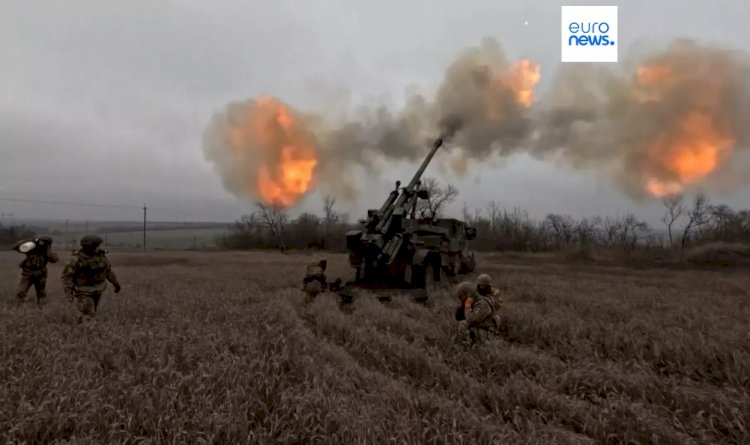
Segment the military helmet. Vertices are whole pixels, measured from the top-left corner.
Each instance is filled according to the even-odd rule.
[[[492,286],[492,282],[491,277],[487,274],[480,274],[477,280],[477,286]]]
[[[474,286],[468,281],[464,281],[457,286],[455,290],[455,297],[459,300],[463,301],[466,298],[474,294]]]
[[[53,243],[53,239],[50,236],[44,235],[37,237],[37,240],[41,243],[48,245],[50,245]]]
[[[103,241],[103,239],[97,235],[86,235],[80,239],[80,243],[81,247],[93,247],[91,248],[98,247]]]

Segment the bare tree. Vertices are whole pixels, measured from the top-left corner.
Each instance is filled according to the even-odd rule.
[[[672,231],[673,224],[681,217],[682,217],[686,210],[683,204],[683,195],[679,194],[674,195],[670,195],[663,198],[663,204],[666,210],[664,215],[661,220],[667,227],[670,246],[674,246]]]
[[[501,216],[501,210],[499,204],[492,200],[487,207],[487,215],[489,222],[491,231],[495,237],[498,233],[500,224]]]
[[[622,225],[620,221],[616,218],[606,216],[601,222],[602,237],[602,241],[604,245],[611,245],[615,243],[618,239],[618,235],[622,229]]]
[[[474,209],[474,213],[471,212],[468,205],[465,202],[461,210],[461,214],[464,220],[467,224],[471,226],[475,226],[481,222],[482,216],[482,210],[478,209]]]
[[[326,229],[330,229],[340,222],[341,217],[337,211],[336,213],[335,206],[336,198],[329,195],[324,198],[324,222]]]
[[[436,217],[440,216],[445,206],[453,202],[456,198],[458,194],[458,190],[452,185],[443,186],[434,178],[426,178],[422,180],[420,188],[428,191],[429,197],[427,200],[420,200],[417,205],[417,212],[422,212],[427,211],[432,215]]]
[[[273,238],[277,241],[279,248],[283,251],[285,250],[284,235],[285,230],[288,220],[288,216],[281,207],[275,206],[268,206],[260,202],[255,205],[259,208],[257,212],[259,218],[263,221]]]
[[[546,223],[551,230],[557,249],[570,245],[574,235],[575,220],[568,215],[548,214],[546,218]]]
[[[262,234],[255,214],[249,215],[243,215],[239,221],[235,221],[228,229],[228,233],[220,238],[222,244],[228,247],[235,248],[249,248],[262,242]]]
[[[641,235],[645,235],[648,231],[649,228],[647,223],[639,220],[632,214],[629,214],[621,220],[621,244],[624,246],[628,246],[633,251],[636,247],[638,242],[641,238]]]
[[[722,204],[723,205],[710,206],[709,212],[710,216],[708,225],[710,225],[711,237],[714,240],[731,241],[736,239],[738,234],[737,228],[738,216],[728,205]]]
[[[471,213],[467,204],[465,203],[464,202],[462,209],[462,215],[463,219],[467,224],[471,225],[475,225],[476,222],[474,217]]]
[[[304,212],[297,217],[297,218],[290,222],[285,238],[286,242],[293,245],[303,246],[312,242],[316,245],[325,246],[325,240],[321,238],[323,223],[320,217],[312,213]]]
[[[688,211],[687,214],[688,221],[683,231],[681,246],[684,249],[691,233],[694,230],[699,229],[708,222],[709,211],[710,209],[709,200],[703,192],[697,194],[693,201],[692,206]]]
[[[323,218],[324,232],[324,237],[328,242],[328,239],[331,235],[339,226],[342,222],[343,216],[335,210],[336,198],[329,195],[324,198],[324,214]]]
[[[596,239],[597,225],[597,221],[591,221],[587,218],[584,218],[576,224],[575,229],[576,234],[579,242],[582,246],[587,246],[593,243]]]

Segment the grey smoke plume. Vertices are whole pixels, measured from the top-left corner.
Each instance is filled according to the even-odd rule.
[[[358,167],[374,175],[375,160],[384,158],[390,160],[417,160],[425,156],[430,144],[439,136],[450,139],[461,148],[443,160],[458,174],[465,172],[467,158],[481,158],[494,152],[517,149],[529,132],[528,106],[532,89],[539,77],[538,66],[531,64],[514,64],[508,61],[498,43],[491,39],[484,39],[478,47],[466,49],[447,69],[443,80],[433,99],[418,95],[410,95],[403,110],[393,110],[383,107],[361,107],[342,119],[332,120],[324,114],[289,109],[315,137],[316,156],[319,160],[316,166],[317,185],[345,200],[353,200],[357,194],[354,168]],[[258,164],[258,141],[246,141],[240,148],[227,136],[248,121],[236,117],[249,114],[256,101],[232,104],[216,116],[206,132],[203,151],[220,173],[228,191],[238,196],[245,196],[255,199],[260,195],[253,188],[259,166],[271,167],[268,155]]]
[[[531,91],[538,79],[538,68],[534,65],[516,65],[509,62],[497,41],[487,38],[479,46],[466,49],[447,69],[443,79],[433,99],[418,95],[409,96],[404,110],[393,111],[383,108],[362,110],[344,125],[343,140],[350,143],[353,132],[363,141],[359,153],[373,152],[394,159],[420,159],[425,153],[426,148],[438,135],[452,140],[472,157],[480,158],[495,150],[509,150],[517,147],[526,137],[531,126],[528,116],[528,108],[519,97],[519,90]],[[524,83],[523,75],[533,79]]]
[[[525,152],[544,159],[556,158],[576,168],[593,170],[615,179],[632,198],[675,192],[718,176],[735,151],[746,149],[750,141],[750,78],[746,56],[730,50],[680,40],[660,52],[633,57],[620,64],[564,64],[555,76],[550,92],[543,98],[533,98],[533,88],[540,77],[538,66],[528,61],[509,62],[497,41],[485,38],[479,46],[464,50],[448,68],[434,96],[411,94],[401,110],[378,106],[362,106],[343,117],[331,118],[327,113],[292,110],[313,146],[317,160],[314,185],[347,201],[357,197],[356,179],[363,172],[376,175],[383,160],[421,161],[432,141],[440,135],[450,140],[453,151],[434,160],[457,175],[466,173],[468,160],[482,160],[491,155]],[[227,142],[227,116],[242,114],[242,107],[250,107],[254,101],[232,105],[217,117],[207,131],[203,150],[223,176],[227,190],[240,196],[255,196],[247,178],[256,178],[259,164],[272,168],[276,158],[266,156],[261,164],[243,155],[238,163],[238,149]]]
[[[593,169],[613,177],[633,199],[676,193],[721,176],[736,151],[747,149],[750,144],[750,128],[747,124],[750,111],[750,66],[745,55],[728,49],[700,44],[686,39],[674,42],[663,51],[642,56],[614,68],[599,64],[564,65],[537,113],[531,151],[543,158],[553,153],[575,167]]]

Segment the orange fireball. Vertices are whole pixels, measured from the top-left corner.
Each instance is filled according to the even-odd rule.
[[[655,144],[651,148],[651,154],[660,161],[662,169],[675,179],[665,180],[654,178],[648,179],[647,188],[650,193],[658,197],[679,193],[683,190],[684,186],[692,184],[704,179],[720,165],[730,153],[734,144],[733,139],[720,130],[710,115],[695,110],[688,113],[679,123],[675,136],[668,138]]]
[[[496,95],[502,95],[509,90],[513,96],[515,103],[519,105],[527,108],[532,105],[534,96],[534,89],[541,78],[540,66],[528,60],[524,59],[514,63],[509,71],[497,74],[491,84],[491,89],[486,97],[486,113],[488,118],[494,120],[498,120],[503,117],[502,101],[496,100]]]
[[[535,87],[541,79],[540,66],[526,59],[522,59],[514,64],[510,73],[506,78],[506,82],[515,94],[515,98],[517,103],[526,107],[530,107],[533,101]]]
[[[239,155],[252,157],[254,171],[248,172],[243,176],[244,184],[250,193],[259,197],[265,204],[286,207],[292,206],[313,186],[315,169],[318,164],[316,142],[314,137],[304,126],[300,119],[283,103],[273,97],[262,97],[254,101],[242,120],[231,127],[228,137],[228,141],[233,152]]]
[[[300,157],[293,146],[286,146],[282,148],[281,161],[277,168],[262,166],[257,181],[257,188],[260,195],[266,203],[287,207],[293,205],[303,194],[309,190],[313,180],[313,173],[317,163],[316,159]]]
[[[688,186],[704,180],[723,164],[734,148],[735,141],[728,128],[719,100],[724,91],[721,79],[699,76],[695,73],[676,69],[667,62],[638,67],[634,98],[650,111],[655,111],[664,116],[670,116],[669,120],[660,124],[659,133],[645,151],[644,166],[646,173],[644,188],[652,195],[658,197],[680,193]]]

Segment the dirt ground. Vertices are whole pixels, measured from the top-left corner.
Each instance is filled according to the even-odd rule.
[[[366,299],[356,302],[351,313],[341,312],[332,296],[324,295],[307,307],[298,288],[309,257],[302,254],[195,252],[112,253],[110,257],[124,287],[120,295],[107,291],[94,324],[77,326],[71,305],[64,300],[60,281],[61,263],[50,267],[49,291],[53,302],[41,312],[30,304],[18,310],[13,304],[20,253],[0,253],[0,382],[0,440],[4,443],[285,443],[645,443],[674,444],[707,443],[750,444],[750,270],[737,269],[721,271],[652,269],[648,270],[485,257],[479,271],[490,273],[504,293],[503,337],[484,347],[466,351],[454,344],[454,303],[446,292],[424,306],[397,299],[388,306]],[[329,259],[329,276],[350,276],[344,255],[323,255]]]

